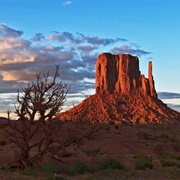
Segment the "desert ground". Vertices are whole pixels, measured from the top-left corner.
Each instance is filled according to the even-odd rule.
[[[16,154],[16,145],[8,141],[7,135],[5,137],[4,130],[5,126],[1,124],[0,135],[0,179],[5,180],[29,180],[33,179],[52,180],[56,179],[79,180],[108,180],[131,179],[137,180],[144,179],[160,179],[165,180],[176,179],[180,179],[180,122],[177,122],[173,125],[162,125],[158,124],[138,125],[133,125],[129,124],[125,125],[116,125],[112,123],[103,125],[94,133],[89,138],[85,138],[79,142],[72,144],[66,148],[58,150],[59,160],[52,159],[47,154],[43,159],[40,165],[35,168],[36,169],[28,168],[21,170],[17,168],[14,162]],[[63,136],[63,131],[59,131],[57,134],[57,138]],[[56,144],[52,147],[56,149]]]

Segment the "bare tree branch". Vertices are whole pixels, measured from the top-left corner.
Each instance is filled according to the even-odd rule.
[[[46,74],[37,74],[35,81],[28,83],[27,87],[20,90],[18,90],[17,99],[18,105],[15,106],[15,112],[19,118],[18,121],[11,121],[9,117],[9,125],[6,131],[11,142],[17,145],[18,151],[17,162],[18,160],[20,168],[25,168],[28,166],[34,167],[36,165],[41,161],[42,157],[50,151],[51,145],[53,142],[52,138],[55,128],[54,124],[49,122],[56,117],[57,112],[60,112],[62,106],[65,101],[66,95],[69,90],[70,86],[61,82],[58,82],[59,74],[59,66],[56,66],[54,74],[51,78],[49,72]],[[8,110],[8,117],[10,116],[10,112]]]

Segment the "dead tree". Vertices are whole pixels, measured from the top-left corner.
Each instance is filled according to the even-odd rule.
[[[55,131],[56,126],[51,122],[56,116],[58,112],[60,112],[70,86],[61,82],[57,82],[59,77],[59,66],[56,66],[55,72],[52,78],[49,73],[45,74],[39,74],[36,76],[36,80],[28,84],[26,88],[22,88],[21,91],[18,91],[17,100],[18,105],[15,106],[17,116],[19,117],[18,121],[9,121],[9,126],[6,131],[11,142],[15,144],[18,148],[17,153],[17,160],[19,164],[19,167],[23,169],[27,167],[35,167],[42,159],[44,155],[48,153],[50,149],[53,142],[52,136]]]

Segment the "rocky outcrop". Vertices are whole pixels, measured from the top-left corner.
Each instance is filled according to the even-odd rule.
[[[78,105],[67,111],[63,113],[60,113],[59,118],[63,120],[81,121],[88,120],[92,122],[108,123],[110,120],[117,124],[132,123],[134,124],[139,123],[145,124],[150,123],[174,123],[175,121],[180,119],[180,113],[167,107],[167,105],[157,98],[152,71],[152,62],[148,62],[148,79],[140,72],[139,67],[139,61],[138,57],[133,56],[126,54],[113,55],[109,53],[102,53],[98,58],[96,64],[96,93],[88,98]]]
[[[152,62],[149,62],[148,79],[143,75],[141,75],[139,68],[139,61],[138,57],[132,56],[128,54],[125,54],[113,55],[109,53],[104,53],[99,56],[96,65],[96,93],[114,93],[129,94],[134,91],[137,91],[146,95],[149,95],[153,97],[157,97],[157,94],[155,89],[153,77],[152,72]]]

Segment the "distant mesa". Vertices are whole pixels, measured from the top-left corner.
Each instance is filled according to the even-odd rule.
[[[70,120],[74,121],[81,120],[88,120],[92,122],[109,123],[107,122],[112,121],[116,124],[132,123],[135,124],[140,123],[144,124],[151,123],[173,123],[175,120],[180,118],[180,113],[171,109],[165,104],[160,100],[158,99],[157,94],[155,89],[155,85],[152,72],[152,64],[151,60],[148,64],[148,79],[140,72],[139,67],[139,58],[128,54],[113,55],[109,53],[102,53],[98,58],[96,64],[96,94],[93,95],[84,100],[83,102],[69,110],[58,115],[61,120]]]

